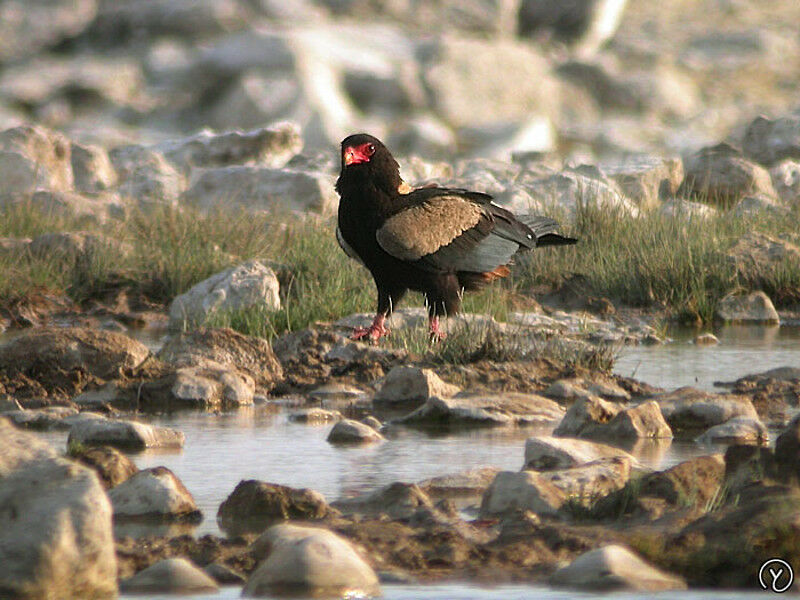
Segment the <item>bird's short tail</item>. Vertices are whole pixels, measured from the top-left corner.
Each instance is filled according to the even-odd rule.
[[[535,233],[537,240],[536,246],[569,245],[577,243],[577,239],[563,236],[558,233],[559,223],[551,218],[543,216],[533,215],[518,215],[517,219],[529,227]]]

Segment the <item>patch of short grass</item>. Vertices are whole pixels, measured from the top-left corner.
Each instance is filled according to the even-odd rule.
[[[270,338],[306,327],[316,321],[332,321],[355,312],[373,312],[377,297],[370,273],[344,255],[335,241],[333,219],[275,214],[255,215],[229,210],[203,214],[189,209],[160,208],[99,224],[45,212],[30,203],[19,203],[0,209],[0,237],[30,237],[50,231],[88,231],[120,244],[124,250],[96,252],[85,256],[33,256],[26,252],[0,253],[0,308],[35,293],[63,293],[80,303],[107,298],[123,288],[154,302],[166,304],[196,283],[225,268],[255,257],[266,261],[276,269],[281,283],[282,310],[250,309],[237,314],[215,315],[213,325],[228,325],[249,334]],[[681,319],[710,321],[721,298],[735,290],[764,289],[780,307],[800,302],[800,261],[785,260],[758,271],[738,270],[725,254],[748,230],[796,240],[800,209],[788,216],[739,217],[725,212],[708,218],[683,220],[652,213],[633,219],[611,210],[582,208],[574,224],[565,226],[565,232],[580,239],[576,246],[542,248],[519,259],[511,277],[465,297],[464,310],[506,320],[510,311],[528,309],[529,291],[556,288],[572,274],[583,274],[595,294],[632,306],[658,308]],[[469,336],[462,342],[455,338],[440,347],[441,359],[451,362],[468,361],[478,356],[504,356],[510,351],[493,341]],[[574,359],[580,364],[607,364],[609,358],[604,351]],[[420,294],[409,294],[401,306],[423,305]],[[546,352],[561,352],[555,346]]]
[[[682,319],[709,322],[720,300],[731,291],[762,289],[780,305],[794,304],[800,299],[800,261],[784,260],[759,271],[741,272],[726,256],[733,244],[749,231],[759,231],[775,237],[791,237],[797,233],[796,223],[800,222],[800,210],[786,217],[764,214],[755,217],[721,213],[705,218],[682,219],[651,212],[634,219],[613,210],[585,207],[578,211],[575,225],[565,227],[567,233],[580,239],[576,246],[539,249],[521,261],[516,271],[518,285],[529,288],[545,285],[555,287],[572,274],[584,274],[595,293],[634,307],[659,307]]]

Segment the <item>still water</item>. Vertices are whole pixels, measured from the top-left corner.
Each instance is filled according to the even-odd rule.
[[[690,386],[710,391],[725,391],[713,385],[717,381],[733,381],[745,375],[757,373],[783,366],[800,367],[800,327],[727,326],[713,331],[721,343],[713,346],[698,346],[691,343],[696,332],[678,329],[669,332],[673,342],[656,346],[633,346],[623,348],[614,368],[614,372],[620,375],[629,376],[656,386],[671,389],[683,386]]]

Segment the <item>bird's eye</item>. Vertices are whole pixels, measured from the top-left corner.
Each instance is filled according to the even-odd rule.
[[[365,150],[366,150],[366,154],[370,156],[374,154],[375,150],[375,145],[371,143],[366,145]]]

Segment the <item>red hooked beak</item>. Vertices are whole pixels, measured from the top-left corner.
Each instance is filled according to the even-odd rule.
[[[357,147],[350,146],[344,149],[344,162],[345,166],[369,162],[370,158],[375,151],[373,144],[365,144]]]

